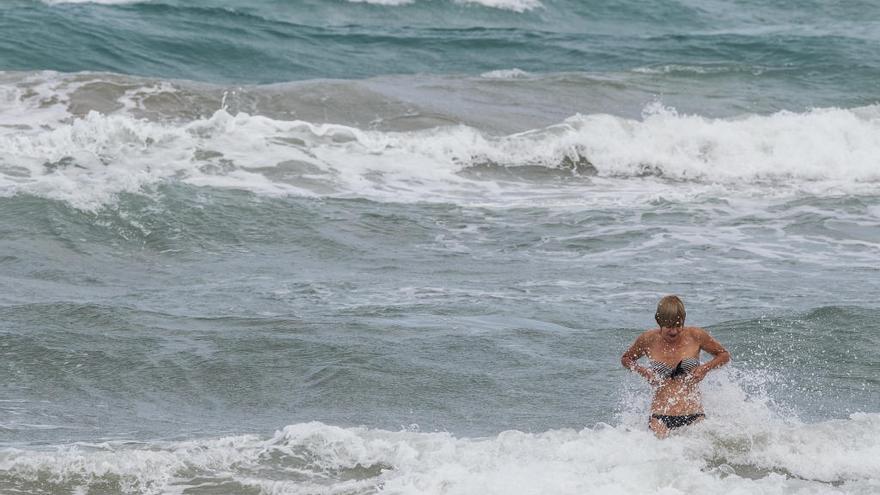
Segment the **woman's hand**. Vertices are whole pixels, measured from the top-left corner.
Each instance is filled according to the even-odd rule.
[[[641,366],[639,366],[634,370],[646,379],[651,386],[656,386],[662,383],[663,379],[659,377],[649,369]]]
[[[665,379],[656,375],[652,372],[649,371],[645,377],[649,384],[656,387],[664,383]]]
[[[693,370],[686,378],[689,382],[698,383],[703,380],[710,369],[707,365],[700,365]]]

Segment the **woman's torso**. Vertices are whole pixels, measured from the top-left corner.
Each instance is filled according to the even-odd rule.
[[[655,330],[648,351],[649,366],[656,375],[662,378],[661,382],[655,387],[651,410],[652,414],[673,415],[686,415],[703,413],[698,383],[686,379],[690,371],[699,365],[700,344],[692,336],[690,331],[686,328],[680,335],[678,341],[673,345],[666,343],[658,330]],[[681,367],[676,374],[675,369],[681,362]]]

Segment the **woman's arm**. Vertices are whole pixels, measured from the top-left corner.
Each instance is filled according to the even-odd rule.
[[[692,376],[698,381],[703,379],[707,373],[713,369],[717,368],[726,364],[730,361],[730,355],[728,351],[705,330],[700,328],[695,328],[696,332],[696,336],[700,344],[701,350],[713,355],[713,359],[703,364],[692,372]]]
[[[621,364],[626,368],[639,374],[653,384],[655,376],[647,368],[638,365],[636,361],[647,354],[648,350],[647,333],[642,333],[635,341],[624,353],[621,358]]]

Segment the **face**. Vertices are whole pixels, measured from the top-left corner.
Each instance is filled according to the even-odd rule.
[[[663,327],[659,330],[661,335],[667,342],[673,342],[677,340],[682,331],[682,327]]]

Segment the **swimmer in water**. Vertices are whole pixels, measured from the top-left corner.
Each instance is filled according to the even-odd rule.
[[[649,427],[659,438],[665,438],[671,429],[682,427],[702,420],[705,416],[700,398],[699,384],[709,371],[730,362],[729,352],[702,328],[684,326],[686,312],[681,299],[672,295],[661,298],[654,317],[660,328],[649,330],[640,335],[621,358],[622,365],[644,377],[654,388]],[[713,359],[703,364],[699,360],[701,350],[713,355]],[[648,367],[642,366],[636,362],[643,356],[648,357]]]

